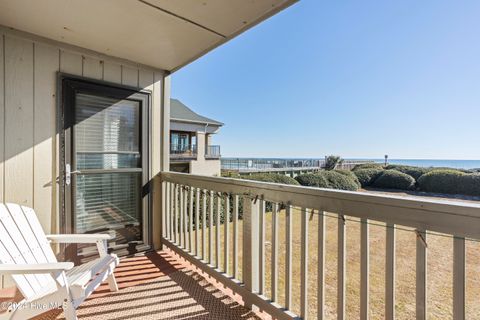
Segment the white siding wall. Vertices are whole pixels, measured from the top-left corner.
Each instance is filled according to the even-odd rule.
[[[154,69],[47,40],[30,35],[0,27],[0,201],[18,203],[30,206],[35,209],[46,232],[51,233],[58,232],[59,208],[59,192],[57,182],[59,171],[59,136],[57,132],[56,77],[58,71],[80,76],[152,90],[152,177],[162,168],[168,168],[168,155],[161,154],[168,144],[161,132],[169,132],[169,118],[168,105],[162,109],[164,99],[163,90],[169,90],[168,79],[163,71]]]

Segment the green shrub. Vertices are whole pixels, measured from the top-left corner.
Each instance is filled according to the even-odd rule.
[[[295,185],[299,185],[299,183],[295,179],[288,176],[282,174],[270,173],[255,173],[257,174],[245,175],[240,176],[240,178],[248,180],[252,180],[264,182],[278,183],[282,184]]]
[[[409,175],[413,177],[416,181],[421,176],[426,173],[432,171],[432,168],[403,165],[389,165],[385,168],[388,170],[396,170]]]
[[[319,174],[307,173],[309,174],[304,174],[300,175],[295,178],[298,183],[303,186],[315,187],[324,188],[329,188],[329,183],[323,174]]]
[[[420,177],[418,181],[419,189],[423,191],[430,192],[440,193],[457,194],[471,194],[475,192],[472,190],[467,190],[468,187],[475,184],[474,181],[479,178],[464,178],[469,175],[458,170],[446,169],[436,169],[427,173]],[[477,174],[473,174],[470,176],[478,176]],[[465,183],[465,186],[461,185]]]
[[[330,188],[335,189],[346,190],[355,191],[359,189],[359,184],[354,180],[348,176],[337,172],[335,171],[327,171],[323,172],[330,186]]]
[[[335,170],[335,172],[339,173],[348,177],[354,181],[358,188],[362,187],[361,186],[361,183],[359,181],[357,177],[353,171],[349,170],[337,169],[339,170]]]
[[[410,190],[414,188],[415,183],[415,179],[409,175],[396,170],[386,170],[377,177],[373,183],[374,188],[375,187],[389,189]]]
[[[350,176],[344,173],[341,173],[337,171],[329,171],[323,170],[319,172],[314,174],[307,174],[301,175],[296,177],[296,179],[301,185],[315,187],[335,189],[356,191],[359,187],[359,183]]]
[[[474,174],[467,174],[463,176],[461,176],[459,186],[459,193],[462,194],[467,195],[480,196],[480,174],[476,173]]]
[[[282,184],[295,185],[299,185],[299,183],[294,179],[288,176],[282,174],[272,173],[256,173],[249,175],[243,175],[233,174],[225,175],[226,177],[239,178],[237,179],[251,180],[263,182],[278,183]],[[243,219],[243,201],[240,195],[239,202],[239,219]],[[268,212],[272,210],[272,203],[267,201],[266,206],[266,211]],[[233,197],[234,196],[230,195],[230,209],[233,205]],[[222,201],[222,212],[221,221],[223,224],[223,208],[224,204]]]
[[[431,170],[449,170],[456,171],[464,173],[472,173],[471,169],[454,168],[448,167],[431,167]]]
[[[353,169],[351,170],[353,171],[365,169],[384,169],[384,168],[383,164],[377,163],[373,163],[367,163],[355,165]]]
[[[352,172],[356,175],[356,176],[359,182],[362,187],[366,187],[371,186],[378,177],[378,176],[382,174],[384,170],[383,169],[375,168],[368,168],[366,169],[359,169]]]
[[[236,178],[240,178],[240,174],[237,172],[236,171],[222,170],[221,173],[221,177]]]

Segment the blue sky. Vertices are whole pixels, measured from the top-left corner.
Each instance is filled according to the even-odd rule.
[[[381,158],[386,153],[392,158],[457,159],[480,159],[480,0],[446,1],[431,0],[373,1],[331,1],[303,0],[286,10],[257,26],[172,75],[172,97],[178,98],[197,112],[224,122],[225,126],[214,139],[214,143],[222,144],[222,156],[265,157],[320,157],[331,154],[337,154],[347,158]]]

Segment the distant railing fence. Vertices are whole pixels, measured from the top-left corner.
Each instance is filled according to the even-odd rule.
[[[158,175],[162,191],[164,208],[163,213],[163,244],[242,296],[248,307],[253,304],[276,319],[313,318],[323,319],[325,315],[326,217],[333,217],[338,221],[337,236],[337,319],[343,320],[346,316],[346,242],[347,234],[346,221],[357,221],[360,225],[360,300],[359,319],[369,319],[370,291],[370,250],[369,229],[373,223],[385,229],[385,278],[384,295],[386,319],[395,319],[396,262],[396,230],[401,227],[416,234],[415,319],[427,319],[427,297],[426,293],[428,236],[431,231],[449,235],[453,240],[453,319],[465,319],[465,238],[480,239],[480,205],[467,203],[444,202],[335,190],[290,186],[227,178],[209,177],[167,172]],[[312,269],[309,265],[310,229],[317,229],[316,256],[315,266],[318,286],[313,292],[307,279]],[[299,235],[293,233],[293,224],[301,223],[300,242],[300,276],[295,279],[292,273],[293,237]],[[268,268],[266,262],[266,224],[270,229],[270,263]],[[317,306],[309,309],[309,300],[316,296]],[[292,287],[299,285],[299,296],[294,296]],[[280,273],[279,258],[284,262],[284,267]],[[279,239],[280,230],[285,233],[285,239]],[[299,217],[300,221],[294,221],[293,216]],[[270,213],[267,222],[266,208]]]
[[[272,159],[250,158],[252,159],[244,158],[221,158],[221,169],[229,171],[246,172],[276,171],[280,171],[281,169],[290,170],[290,169],[295,170],[305,169],[306,170],[316,168],[320,169],[325,167],[325,159]],[[352,169],[355,165],[365,163],[371,163],[371,160],[344,160],[341,164],[337,165],[338,169]]]
[[[196,156],[197,154],[197,145],[195,144],[171,144],[170,147],[170,152],[171,156]]]

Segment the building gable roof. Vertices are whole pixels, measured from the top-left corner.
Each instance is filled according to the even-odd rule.
[[[196,113],[180,101],[176,99],[171,99],[170,108],[170,117],[171,121],[176,121],[196,123],[204,124],[206,125],[223,126],[224,124],[220,122],[203,116]]]

